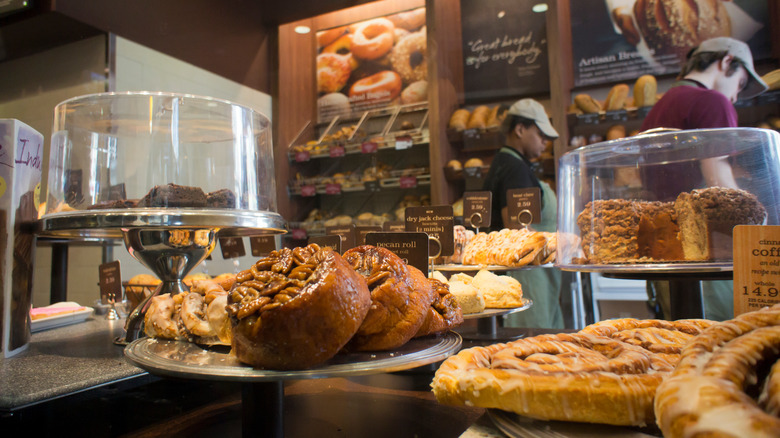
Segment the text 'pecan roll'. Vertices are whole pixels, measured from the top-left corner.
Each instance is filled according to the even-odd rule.
[[[359,330],[347,346],[348,351],[377,351],[394,349],[403,345],[415,335],[423,324],[434,297],[432,288],[425,275],[417,269],[408,265],[394,253],[384,248],[365,245],[348,250],[344,254],[344,258],[354,270],[365,278],[371,293],[371,307]]]
[[[233,327],[233,351],[239,360],[258,368],[271,369],[304,369],[313,367],[333,357],[354,335],[367,314],[371,300],[365,280],[359,275],[332,249],[313,244],[291,250],[285,247],[257,261],[250,269],[240,272],[228,298],[228,309]]]

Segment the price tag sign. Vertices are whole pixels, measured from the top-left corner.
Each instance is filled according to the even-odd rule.
[[[378,226],[355,226],[356,240],[356,246],[366,245],[366,234],[374,232],[379,232],[383,231],[382,227]]]
[[[126,194],[125,183],[120,183],[120,184],[109,186],[109,200],[123,200],[127,199]]]
[[[504,225],[508,228],[512,228],[516,229],[523,228],[532,223],[541,223],[541,193],[540,188],[535,188],[512,189],[507,191],[507,206],[509,219],[509,223]]]
[[[426,233],[410,232],[373,232],[366,235],[366,244],[378,247],[382,247],[386,248],[394,253],[404,260],[409,265],[415,267],[425,274],[427,274],[428,270],[429,237]]]
[[[297,151],[295,154],[294,158],[296,162],[306,162],[310,160],[310,152],[308,151]]]
[[[376,153],[378,150],[378,144],[375,142],[370,141],[368,142],[363,142],[361,145],[361,152],[365,154]]]
[[[451,256],[454,252],[454,216],[452,206],[447,205],[443,206],[431,206],[409,207],[405,208],[405,227],[407,232],[421,232],[426,233],[431,237],[437,239],[440,243],[440,248],[434,248],[431,244],[431,257],[438,256]]]
[[[337,145],[335,146],[331,146],[329,149],[329,156],[333,158],[346,156],[345,155],[345,147],[341,145]]]
[[[399,184],[400,188],[413,188],[417,186],[417,177],[415,176],[401,176],[399,180]]]
[[[398,136],[395,140],[395,149],[398,150],[403,150],[411,148],[413,144],[413,140],[411,136]]]
[[[305,229],[300,228],[296,228],[291,230],[291,235],[292,239],[297,240],[305,240],[307,237],[307,233]]]
[[[487,191],[464,192],[464,223],[466,227],[481,228],[489,227],[491,223],[492,203],[492,192]]]
[[[227,237],[225,238],[219,238],[218,241],[219,241],[223,259],[227,260],[228,259],[241,257],[246,255],[245,248],[242,237]]]
[[[780,226],[759,226],[737,225],[733,231],[734,316],[780,303],[780,243]]]
[[[255,257],[262,257],[267,255],[271,252],[276,250],[276,242],[274,236],[250,236],[250,242],[251,254]]]
[[[405,232],[405,221],[387,221],[383,223],[382,229],[383,231],[398,232]]]
[[[316,195],[316,187],[313,185],[305,185],[301,187],[301,196],[308,197],[312,197]]]
[[[325,193],[329,195],[336,195],[341,194],[341,185],[337,183],[328,183],[327,185],[326,183]]]
[[[352,224],[345,226],[338,226],[326,227],[326,235],[336,235],[341,236],[341,247],[342,251],[345,251],[355,247],[356,241],[355,227],[354,224]]]
[[[121,281],[120,262],[119,260],[99,265],[99,279],[101,303],[104,304],[109,304],[112,293],[115,302],[121,302],[123,298]]]
[[[366,181],[364,184],[366,190],[372,192],[377,192],[381,191],[381,187],[378,181],[374,180],[372,181]]]
[[[606,121],[619,122],[627,120],[627,112],[624,110],[619,110],[617,111],[609,111],[604,114],[604,120]]]
[[[342,253],[342,241],[341,236],[337,235],[326,235],[324,236],[313,236],[309,237],[308,242],[310,244],[315,243],[322,247],[329,247],[340,254]]]

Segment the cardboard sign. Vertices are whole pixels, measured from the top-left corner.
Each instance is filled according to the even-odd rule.
[[[327,185],[326,183],[325,193],[329,195],[336,195],[341,194],[341,185],[337,183],[328,183]]]
[[[337,157],[341,157],[345,156],[345,147],[340,145],[336,145],[338,146],[331,146],[329,149],[329,156],[333,158]]]
[[[382,229],[383,231],[398,232],[405,232],[405,221],[387,221],[383,223]]]
[[[99,265],[99,279],[101,303],[104,304],[109,304],[113,295],[114,302],[121,302],[123,298],[121,280],[120,263],[119,260]]]
[[[422,232],[439,241],[440,247],[437,249],[433,243],[430,245],[431,257],[444,256],[451,256],[454,252],[454,216],[452,206],[447,205],[443,206],[433,206],[407,207],[405,210],[405,227],[407,232]]]
[[[780,303],[780,226],[755,226],[739,225],[734,228],[733,235],[733,259],[734,279],[733,283],[734,303],[734,316]]]
[[[512,189],[507,191],[507,206],[509,223],[504,225],[508,228],[523,228],[532,223],[541,223],[541,192],[539,188],[524,188],[522,189]]]
[[[415,176],[401,176],[399,179],[399,187],[403,189],[409,188],[413,188],[417,186],[417,177]]]
[[[394,253],[404,260],[408,265],[413,266],[427,274],[428,270],[429,236],[425,233],[409,232],[374,232],[366,234],[366,244],[386,248]]]
[[[307,233],[305,229],[300,228],[296,228],[291,230],[291,238],[295,240],[303,240],[307,238]]]
[[[267,255],[271,252],[276,250],[276,242],[274,236],[250,236],[250,242],[251,254],[255,257],[262,257]]]
[[[468,227],[479,228],[486,228],[491,225],[492,201],[492,192],[488,191],[477,191],[473,192],[464,192],[464,225]]]
[[[242,237],[228,237],[226,238],[220,238],[218,239],[222,253],[223,259],[228,259],[241,257],[246,255],[245,248]]]
[[[110,186],[109,189],[109,200],[122,200],[127,199],[126,194],[126,188],[124,182],[119,184]]]
[[[383,231],[382,227],[378,226],[355,226],[356,240],[356,246],[366,245],[365,240],[367,234],[373,232],[379,232]]]
[[[342,254],[342,240],[341,236],[337,234],[332,235],[318,236],[313,236],[309,237],[308,242],[310,244],[314,243],[322,247],[329,247],[340,254]]]
[[[356,243],[355,230],[355,226],[352,224],[345,226],[338,226],[326,227],[326,235],[337,235],[341,236],[341,248],[343,252],[354,247]]]

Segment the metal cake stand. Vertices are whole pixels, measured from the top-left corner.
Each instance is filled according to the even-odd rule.
[[[127,317],[125,343],[139,338],[144,316],[154,296],[167,293],[172,295],[189,290],[181,280],[212,252],[219,237],[234,237],[250,235],[279,234],[286,232],[285,222],[279,214],[265,211],[170,208],[136,208],[132,209],[112,209],[93,211],[80,211],[56,213],[45,216],[39,223],[38,235],[72,239],[100,238],[105,239],[123,239],[128,252],[136,259],[156,274],[163,282]]]

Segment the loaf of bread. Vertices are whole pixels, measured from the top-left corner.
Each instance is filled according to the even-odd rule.
[[[449,121],[449,128],[458,131],[462,131],[466,129],[470,115],[470,112],[466,109],[458,109],[454,111]]]
[[[654,105],[656,101],[657,85],[657,81],[653,75],[644,75],[637,79],[634,85],[634,98],[633,102],[635,107],[640,108]]]
[[[619,110],[624,108],[629,92],[629,88],[627,84],[617,84],[611,88],[609,92],[605,101],[604,108],[607,111],[614,111]]]
[[[619,125],[614,125],[609,128],[606,134],[606,140],[611,140],[620,139],[626,137],[626,129],[624,125],[617,124]]]
[[[675,54],[683,60],[688,51],[705,40],[716,37],[731,36],[731,24],[730,17],[722,1],[708,0],[637,0],[634,5],[634,13],[637,24],[649,48],[660,54]]]
[[[467,124],[467,129],[485,129],[487,125],[487,121],[490,114],[490,107],[483,105],[477,107],[472,111]]]
[[[583,93],[575,96],[574,101],[575,105],[584,113],[599,113],[602,109],[601,104],[595,99],[591,96]]]

